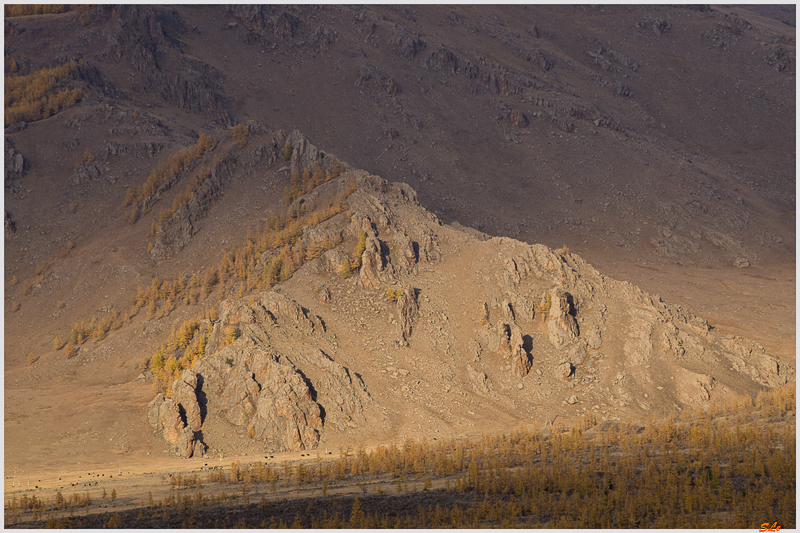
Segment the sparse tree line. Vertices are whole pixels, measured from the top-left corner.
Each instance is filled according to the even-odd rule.
[[[219,468],[208,475],[206,483],[268,483],[273,487],[317,490],[325,497],[330,482],[358,484],[366,494],[368,484],[389,476],[396,481],[396,493],[431,487],[431,479],[445,478],[445,492],[457,492],[460,505],[443,506],[439,503],[420,507],[415,514],[391,517],[388,512],[365,513],[355,500],[351,512],[322,518],[314,515],[300,518],[301,527],[485,527],[492,524],[507,527],[547,526],[580,528],[685,527],[726,527],[749,528],[768,520],[776,520],[785,527],[795,527],[795,392],[789,386],[708,409],[687,410],[659,423],[649,423],[642,431],[631,425],[613,426],[591,438],[584,436],[584,428],[593,422],[587,418],[564,433],[561,427],[550,438],[531,431],[486,435],[472,440],[414,441],[369,450],[346,451],[337,459],[283,465],[277,468],[259,462],[249,465],[232,463],[228,473]]]
[[[212,328],[212,321],[218,318],[215,307],[212,310],[201,315],[194,319],[184,322],[178,330],[173,329],[168,339],[155,353],[149,360],[143,361],[141,370],[145,370],[149,367],[154,376],[153,387],[155,392],[160,392],[167,397],[171,397],[171,385],[174,380],[179,378],[183,370],[193,367],[203,356]]]
[[[70,75],[83,64],[82,60],[69,62],[59,66],[30,71],[27,67],[27,63],[22,62],[20,67],[14,58],[7,53],[5,59],[8,68],[9,74],[5,76],[5,126],[16,124],[21,121],[32,122],[46,118],[75,105],[83,98],[83,91],[79,89],[69,89],[68,82]]]
[[[366,248],[366,233],[360,229],[357,243],[351,254],[351,260],[342,265],[339,274],[343,279],[348,279],[352,274],[352,272],[357,271],[361,266],[363,254]]]
[[[144,309],[148,320],[167,316],[180,305],[195,305],[206,300],[214,293],[214,297],[210,303],[211,310],[195,320],[217,321],[215,306],[225,297],[239,298],[258,290],[267,290],[275,284],[288,279],[303,264],[339,244],[328,239],[312,243],[307,247],[300,241],[305,227],[319,224],[347,209],[347,197],[356,189],[353,181],[328,201],[312,206],[297,206],[280,215],[271,214],[260,229],[248,229],[246,241],[240,246],[223,253],[219,265],[211,268],[203,275],[198,271],[189,275],[180,272],[175,279],[161,280],[156,276],[147,287],[139,286],[136,294],[131,297],[129,308],[125,312],[113,311],[95,316],[89,324],[84,321],[75,324],[66,340],[59,336],[54,337],[53,350],[59,350],[67,346],[67,357],[75,356],[78,346],[89,340],[100,341],[110,332],[130,322]],[[162,379],[156,380],[158,390],[164,392],[183,369],[192,367],[203,353],[186,358],[175,351],[158,349],[164,366],[153,367],[153,357],[149,357],[139,366],[142,371],[149,369]],[[267,260],[261,261],[262,254],[269,250],[273,252]],[[180,327],[185,328],[189,321]]]
[[[284,213],[269,215],[259,229],[248,228],[245,244],[224,252],[218,266],[210,268],[203,276],[199,271],[187,276],[180,272],[176,278],[164,281],[154,278],[146,288],[139,286],[136,295],[132,296],[127,311],[107,310],[95,314],[90,322],[76,322],[68,334],[53,336],[52,351],[63,350],[69,359],[77,354],[79,346],[90,340],[97,342],[103,340],[109,332],[129,323],[145,308],[147,320],[168,316],[178,305],[195,305],[206,300],[216,290],[212,306],[227,297],[240,298],[255,291],[268,289],[277,283],[289,279],[299,267],[341,243],[341,237],[334,239],[326,238],[306,244],[300,242],[305,227],[319,224],[346,210],[348,197],[356,189],[353,180],[326,201],[308,202],[293,202]],[[133,206],[132,217],[137,219],[145,204],[151,206],[158,192],[164,192],[177,182],[176,178],[187,166],[218,146],[218,140],[202,133],[195,145],[178,151],[157,165],[142,186],[129,189],[124,204]],[[211,175],[209,167],[202,167],[184,193],[176,197],[171,210],[165,210],[151,228],[151,234],[194,194]],[[159,380],[158,390],[169,387],[177,372],[192,366],[198,357],[185,358],[181,354],[161,352],[165,379]],[[327,172],[319,179],[320,169],[314,171],[315,180],[304,182],[296,192],[302,194],[340,174],[343,166],[334,158]],[[29,296],[36,284],[45,280],[49,272],[47,263],[43,259],[37,267],[36,278],[22,282],[22,295]],[[229,136],[240,148],[246,142],[248,133],[246,125],[232,127]],[[71,239],[59,254],[65,258],[75,246]],[[152,355],[139,365],[142,370],[152,369]],[[11,300],[10,311],[15,312],[22,308],[19,300]],[[94,159],[88,149],[80,163]],[[15,276],[10,282],[9,289],[14,290],[19,282]],[[58,312],[67,305],[61,300],[57,305]],[[40,358],[34,355],[27,358],[31,364]],[[361,260],[358,253],[354,261]]]
[[[95,316],[89,324],[84,321],[75,324],[67,337],[57,335],[53,341],[53,351],[64,349],[68,357],[76,356],[79,345],[89,340],[100,341],[110,332],[131,321],[145,308],[147,320],[168,316],[178,305],[195,305],[206,300],[216,291],[212,307],[225,297],[240,298],[255,291],[269,289],[275,284],[289,279],[300,266],[339,244],[342,239],[332,240],[328,238],[305,245],[300,241],[305,227],[319,224],[348,209],[347,199],[356,189],[352,180],[327,201],[313,203],[295,202],[280,214],[270,214],[259,229],[248,228],[245,242],[239,247],[223,252],[219,265],[211,268],[202,276],[199,271],[188,276],[180,272],[176,278],[162,281],[155,277],[147,288],[140,286],[124,312],[113,311]],[[177,182],[176,177],[191,163],[201,158],[219,144],[214,138],[201,134],[194,146],[180,150],[157,165],[142,186],[129,189],[124,204],[133,205],[132,218],[137,219],[145,204],[150,206],[158,193],[166,190]],[[172,382],[185,368],[191,368],[202,355],[202,350],[189,355],[164,348],[172,342],[168,340],[156,353],[141,362],[140,371],[152,370],[156,378],[154,388],[166,394]],[[209,168],[203,166],[183,194],[176,196],[172,210],[163,211],[151,229],[151,235],[182,205],[187,203],[191,196],[211,175]],[[229,137],[240,146],[246,142],[248,131],[245,125],[232,127]],[[321,184],[342,172],[342,165],[334,159]],[[36,273],[43,279],[46,274],[47,266],[43,261]],[[25,282],[24,295],[30,294],[32,282]],[[206,312],[205,319],[216,321],[215,312]],[[11,304],[12,313],[20,308],[19,301]],[[18,283],[14,277],[12,288]],[[69,249],[74,246],[70,240]]]
[[[95,502],[90,495],[88,489],[81,493],[76,492],[65,497],[59,489],[54,496],[50,505],[42,498],[33,495],[22,494],[19,498],[15,495],[5,500],[5,526],[18,522],[22,512],[30,512],[34,520],[38,520],[40,516],[49,511],[51,515],[47,523],[48,528],[55,527],[51,520],[60,509],[68,512],[70,517],[74,517],[76,510],[83,508],[87,514],[91,505]],[[101,497],[104,500],[114,500],[118,497],[116,489],[112,488],[110,495],[104,487]]]
[[[188,286],[188,296],[180,300],[189,305],[206,299],[216,285],[220,288],[212,305],[226,297],[241,298],[256,291],[269,289],[277,283],[289,279],[301,265],[339,244],[328,239],[313,243],[307,247],[300,241],[305,227],[319,224],[347,209],[347,198],[356,188],[352,181],[348,186],[337,193],[330,201],[316,206],[291,208],[281,215],[270,214],[261,228],[248,230],[245,242],[237,248],[224,252],[218,266],[209,270],[203,279],[201,289],[196,287],[201,283],[196,273],[186,285],[180,278],[170,282],[154,280],[147,291],[140,287],[133,305],[137,308],[148,306],[148,319],[169,314],[175,305],[171,295],[185,295]],[[194,340],[191,346],[176,344],[173,338],[188,340],[188,331],[197,331],[201,317],[184,323],[175,338],[175,332],[149,360],[142,361],[141,370],[145,371],[149,368],[155,375],[154,390],[168,395],[172,383],[185,369],[190,368],[202,357],[211,327],[218,317],[213,308],[201,318],[210,322],[201,342]],[[225,331],[227,342],[233,342],[239,332]],[[262,261],[262,255],[269,250],[273,253]],[[159,305],[159,299],[163,297],[165,302]],[[168,289],[159,289],[165,285]],[[186,350],[180,355],[180,349]]]
[[[4,15],[6,18],[47,14],[55,14],[64,13],[70,11],[79,11],[84,12],[90,9],[93,5],[79,5],[57,4],[4,4]]]
[[[178,181],[180,175],[188,166],[200,159],[210,150],[217,146],[217,140],[211,136],[201,133],[197,141],[193,146],[178,150],[175,154],[170,154],[166,160],[160,162],[150,173],[144,183],[140,186],[129,188],[123,202],[125,206],[132,206],[127,216],[128,222],[132,224],[149,211],[157,198],[157,194],[162,194],[172,188]],[[187,204],[193,194],[211,174],[209,167],[204,167],[184,192],[176,196],[171,210],[162,210],[159,217],[158,225],[164,224],[180,206]],[[153,235],[158,226],[154,226],[151,231]]]
[[[292,170],[290,178],[290,184],[284,188],[283,199],[285,206],[289,206],[296,200],[316,187],[337,177],[343,172],[343,165],[335,156],[330,165],[329,169],[324,171],[318,162],[315,162],[313,169],[306,168],[300,171],[296,168]],[[291,144],[287,142],[286,147],[291,155]]]
[[[795,510],[795,392],[792,386],[750,396],[706,409],[688,410],[642,428],[624,423],[586,437],[585,428],[593,423],[589,417],[567,431],[556,426],[551,437],[532,431],[485,435],[473,439],[407,442],[371,450],[343,451],[338,459],[276,464],[258,462],[247,465],[233,462],[228,469],[214,468],[203,479],[197,473],[172,475],[168,481],[174,490],[158,503],[150,496],[140,509],[117,514],[117,524],[129,527],[180,525],[191,527],[416,528],[446,527],[695,528],[756,528],[765,521],[778,522],[782,528],[796,528]],[[20,519],[20,508],[39,515],[61,507],[27,499],[26,504],[6,498],[6,525]],[[330,487],[359,486],[360,496],[331,496]],[[200,489],[233,484],[238,489],[204,496]],[[263,484],[268,484],[273,498],[262,492],[259,504],[250,504],[251,495],[258,495]],[[312,498],[284,499],[289,491],[316,493]],[[61,526],[75,524],[51,515]],[[224,509],[243,509],[232,515]]]

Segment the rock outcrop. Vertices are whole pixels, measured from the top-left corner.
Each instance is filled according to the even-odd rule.
[[[491,382],[485,374],[475,369],[472,365],[468,364],[467,368],[469,379],[475,391],[482,394],[487,394],[491,392],[493,388],[493,386]]]
[[[396,306],[398,317],[398,332],[400,339],[401,346],[408,346],[408,341],[412,333],[416,321],[419,314],[419,307],[414,289],[406,287],[398,297]]]
[[[403,32],[399,32],[390,40],[390,44],[396,47],[401,56],[405,59],[409,60],[415,58],[426,46],[425,41],[419,36],[411,33]]]
[[[516,325],[511,328],[510,349],[512,350],[510,355],[512,370],[517,376],[523,377],[527,375],[531,369],[532,363],[531,358],[524,348],[523,343],[523,338],[521,329]]]
[[[157,261],[162,261],[176,254],[185,247],[202,227],[202,222],[211,206],[215,202],[221,197],[237,170],[249,171],[260,166],[274,164],[283,153],[286,142],[292,145],[291,168],[313,168],[315,164],[320,164],[323,169],[328,169],[332,163],[332,158],[327,158],[297,130],[289,134],[282,130],[275,132],[269,132],[257,124],[249,122],[245,125],[248,130],[248,149],[237,157],[229,155],[215,161],[210,171],[210,175],[191,196],[186,204],[181,205],[166,222],[160,225],[156,232],[153,248],[150,252],[152,258]]]
[[[384,258],[381,252],[381,242],[375,237],[371,236],[367,238],[365,249],[362,255],[359,276],[364,287],[377,289],[382,285],[378,275],[384,270],[385,266]]]
[[[341,431],[365,425],[364,407],[373,403],[363,381],[318,348],[320,344],[331,344],[322,322],[295,302],[276,292],[265,292],[255,302],[227,301],[222,304],[219,321],[215,324],[206,348],[206,356],[172,384],[172,397],[165,400],[161,394],[150,405],[149,422],[182,457],[189,457],[197,444],[188,437],[190,431],[195,436],[210,424],[225,422],[248,430],[265,451],[305,450],[314,448],[319,444],[322,432],[328,425]],[[229,344],[223,331],[234,324],[242,335]]]
[[[171,389],[171,397],[174,402],[179,405],[182,416],[181,418],[192,431],[199,431],[202,424],[202,416],[201,411],[195,391],[197,387],[197,375],[190,370],[185,370],[180,378],[173,382]]]
[[[357,185],[347,201],[349,213],[304,230],[300,244],[308,249],[316,242],[342,243],[304,264],[290,280],[266,292],[223,302],[206,344],[205,357],[170,386],[171,398],[157,397],[151,405],[149,420],[178,455],[198,454],[206,445],[274,451],[314,449],[330,437],[365,431],[404,409],[426,408],[439,421],[459,416],[429,391],[454,391],[477,410],[482,403],[468,397],[475,393],[517,410],[540,404],[574,416],[580,406],[590,406],[605,417],[666,415],[675,406],[704,405],[728,394],[743,394],[796,381],[794,367],[779,361],[758,344],[714,333],[704,320],[626,283],[605,277],[576,255],[506,238],[490,238],[445,225],[418,204],[415,192],[405,184],[392,184],[361,171],[349,171],[338,180]],[[320,152],[298,139],[290,143],[297,163],[322,159]],[[359,276],[341,276],[343,265],[349,266],[364,237]],[[220,438],[227,431],[239,436],[235,442]],[[367,391],[374,383],[381,394],[375,398]],[[266,263],[275,253],[267,250],[259,260]]]
[[[4,220],[5,236],[6,239],[10,239],[16,235],[16,226],[10,213],[4,210],[5,216]]]
[[[512,124],[520,128],[526,128],[529,124],[527,117],[522,112],[518,110],[513,110],[510,115],[510,120]]]
[[[101,176],[101,171],[99,165],[93,161],[88,161],[76,166],[73,171],[71,178],[71,183],[75,185],[95,180],[99,180]]]
[[[190,458],[194,452],[196,438],[193,430],[187,426],[184,417],[181,412],[182,406],[171,398],[166,398],[160,393],[149,403],[148,420],[155,430],[160,433],[168,444],[172,446],[174,452],[181,457]]]
[[[18,151],[7,136],[5,139],[5,155],[4,159],[5,177],[5,183],[7,187],[15,180],[22,178],[28,171],[30,167],[30,163],[21,152]]]
[[[189,29],[176,10],[157,6],[138,6],[134,5],[112,6],[108,5],[95,8],[101,18],[113,18],[113,23],[104,36],[105,47],[97,52],[103,59],[127,62],[138,74],[132,84],[133,90],[141,94],[151,94],[170,104],[227,124],[232,122],[227,98],[223,94],[224,74],[208,64],[180,53],[180,35]],[[180,72],[171,73],[161,68],[161,63],[171,61],[178,63]]]
[[[558,288],[550,291],[551,306],[547,320],[547,326],[548,338],[553,346],[557,348],[562,348],[575,340],[578,336],[578,328],[574,317],[570,314],[571,310],[571,306],[569,302],[569,295],[563,290]]]

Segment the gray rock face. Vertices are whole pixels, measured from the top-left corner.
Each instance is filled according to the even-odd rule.
[[[360,273],[360,279],[364,287],[379,289],[381,284],[378,274],[384,270],[385,264],[381,251],[381,242],[375,237],[367,237],[365,250],[362,255]]]
[[[71,177],[71,182],[74,184],[79,184],[94,180],[99,180],[101,176],[100,168],[96,162],[93,161],[89,162],[85,162],[75,168]]]
[[[250,397],[256,399],[255,408],[252,412],[238,411],[240,418],[235,419],[229,415],[228,420],[235,424],[244,426],[249,421],[255,429],[256,437],[264,440],[270,448],[292,450],[303,450],[313,448],[318,444],[323,424],[320,407],[312,398],[312,393],[301,374],[289,365],[282,365],[263,356],[256,358],[254,362],[264,370],[257,375],[263,384],[260,393],[253,394],[257,385],[254,373],[246,382],[251,387],[248,391]]]
[[[194,431],[199,431],[202,424],[201,412],[195,392],[196,382],[196,378],[193,384],[188,383],[181,378],[172,383],[171,396],[174,402],[181,406],[184,411],[187,426]]]
[[[189,210],[186,205],[181,205],[176,211],[168,222],[164,224],[157,230],[153,248],[150,253],[153,258],[157,260],[163,260],[176,253],[189,243],[194,231],[189,212]]]
[[[468,376],[474,390],[479,393],[486,394],[490,393],[493,388],[492,383],[485,374],[476,370],[472,365],[468,364],[467,366]]]
[[[240,368],[238,372],[231,372],[226,374],[225,385],[221,396],[224,416],[232,423],[241,426],[251,419],[257,410],[256,405],[260,398],[261,385],[255,381],[253,373]]]
[[[408,342],[419,313],[419,307],[414,288],[405,288],[403,292],[398,298],[396,306],[398,317],[398,331],[401,345],[408,346]]]
[[[426,44],[419,36],[402,32],[395,35],[390,41],[391,45],[396,46],[401,56],[405,59],[413,59],[425,48]]]
[[[330,343],[322,321],[285,296],[269,290],[255,300],[226,301],[221,305],[220,319],[215,325],[207,344],[205,357],[173,383],[171,400],[159,395],[151,403],[147,418],[181,456],[188,457],[206,443],[196,442],[193,436],[204,428],[208,420],[225,422],[244,428],[253,427],[254,438],[270,451],[305,450],[317,447],[326,426],[343,431],[366,424],[364,409],[373,403],[363,381],[325,354],[318,346]],[[237,325],[242,336],[228,345],[223,331],[230,325]],[[199,397],[204,397],[208,411],[203,417]],[[185,413],[186,424],[182,421],[181,412]]]
[[[572,342],[578,337],[578,328],[574,318],[570,313],[571,309],[566,292],[562,289],[555,289],[550,291],[551,301],[551,307],[548,315],[547,326],[548,338],[553,346],[560,349]]]
[[[18,151],[10,140],[6,136],[5,141],[5,155],[4,159],[5,169],[5,181],[7,187],[13,180],[22,178],[28,171],[30,164],[20,151]]]

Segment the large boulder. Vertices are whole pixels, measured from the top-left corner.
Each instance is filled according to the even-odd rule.
[[[468,377],[473,388],[478,393],[487,394],[491,392],[493,387],[491,382],[488,378],[487,375],[477,370],[471,365],[467,364]]]
[[[183,204],[173,214],[171,218],[157,229],[153,247],[150,252],[152,258],[158,261],[166,259],[172,255],[177,253],[189,243],[195,231],[187,205]]]
[[[23,154],[17,150],[11,141],[6,136],[5,141],[5,156],[4,160],[5,164],[5,182],[7,187],[14,179],[18,179],[24,176],[27,172],[30,166],[30,164]]]
[[[186,424],[194,431],[199,431],[202,424],[201,411],[197,398],[195,388],[197,384],[196,377],[192,375],[193,379],[193,383],[185,381],[184,379],[179,379],[173,382],[171,389],[171,396],[174,402],[178,404],[183,411],[186,419]]]
[[[94,180],[99,180],[101,174],[101,170],[97,163],[93,161],[85,162],[75,167],[71,178],[72,184],[79,184]]]
[[[178,455],[184,458],[190,458],[193,456],[196,442],[194,432],[188,427],[184,427],[180,432],[176,446]]]
[[[166,441],[175,446],[179,440],[180,434],[185,425],[181,417],[178,405],[170,398],[165,398],[160,392],[149,405],[148,416],[148,420],[155,429],[160,432]]]
[[[522,112],[518,110],[511,111],[510,119],[512,124],[520,128],[525,128],[530,124],[527,118]]]
[[[398,327],[401,345],[408,346],[408,340],[410,337],[415,323],[419,314],[419,307],[416,295],[416,291],[412,288],[406,287],[398,297],[396,305],[398,316]]]
[[[523,339],[521,329],[514,324],[511,328],[510,348],[511,346],[511,361],[512,371],[518,376],[523,377],[527,375],[531,369],[532,363],[530,355],[525,350],[523,346]]]
[[[395,246],[402,258],[401,265],[411,269],[418,261],[418,254],[415,248],[415,244],[404,232],[395,236],[394,242]]]
[[[511,326],[507,324],[501,324],[496,326],[487,323],[485,330],[488,334],[488,347],[490,351],[506,356],[511,354]]]
[[[377,289],[382,285],[378,276],[384,269],[385,263],[381,251],[381,243],[376,237],[368,236],[366,242],[366,246],[361,259],[360,279],[364,287]]]
[[[561,349],[576,340],[579,333],[577,323],[571,313],[571,308],[568,295],[563,289],[558,288],[550,291],[550,296],[551,306],[548,314],[547,325],[548,339],[554,347]]]

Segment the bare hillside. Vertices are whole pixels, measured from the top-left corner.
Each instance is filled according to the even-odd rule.
[[[795,380],[795,32],[788,13],[741,7],[693,8],[662,6],[101,6],[56,13],[6,17],[5,249],[5,469],[27,463],[27,469],[151,460],[169,453],[312,449],[435,434],[462,434],[593,415],[597,420],[650,417]]]

